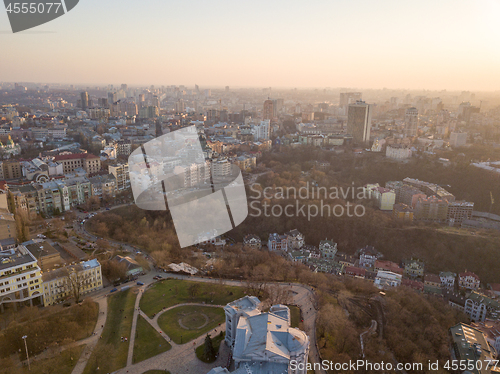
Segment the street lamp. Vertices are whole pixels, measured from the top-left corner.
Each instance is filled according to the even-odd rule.
[[[25,336],[22,336],[23,341],[24,340],[26,352],[28,364],[28,368],[30,372],[30,364],[28,351],[27,347],[27,343],[26,338],[27,340],[27,335],[23,335]]]

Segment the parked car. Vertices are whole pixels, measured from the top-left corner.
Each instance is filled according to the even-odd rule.
[[[137,285],[142,286],[144,285],[144,283],[139,281],[138,283],[137,281]]]
[[[110,293],[116,292],[118,289],[116,288],[112,288],[114,289],[110,290]]]

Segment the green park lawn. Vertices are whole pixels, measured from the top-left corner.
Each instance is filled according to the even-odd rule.
[[[99,366],[99,372],[108,373],[115,371],[126,366],[135,302],[137,295],[132,292],[132,288],[109,296],[108,303],[108,317],[102,333],[102,337],[99,341],[90,358],[84,371],[84,374],[88,374],[95,373]],[[127,342],[122,342],[121,337],[129,338]]]
[[[137,363],[162,353],[171,349],[171,345],[142,317],[139,315],[136,327],[136,332],[133,357],[133,363]]]
[[[211,283],[197,282],[173,279],[168,279],[163,281],[157,282],[147,289],[142,296],[140,303],[141,310],[151,318],[163,309],[179,304],[186,303],[203,303],[217,305],[225,305],[230,302],[245,296],[244,292],[242,287],[222,285],[218,283]]]
[[[223,309],[217,307],[181,306],[172,309],[164,313],[159,317],[158,322],[161,329],[177,344],[184,344],[200,336],[205,334],[219,325],[225,322],[225,314]],[[178,322],[180,321],[183,326]]]
[[[289,305],[291,320],[291,327],[297,328],[299,327],[300,319],[300,308],[296,306],[290,305]]]

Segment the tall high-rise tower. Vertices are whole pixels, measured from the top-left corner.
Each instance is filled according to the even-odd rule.
[[[357,102],[348,106],[347,132],[353,136],[354,143],[360,144],[364,143],[368,143],[370,139],[371,120],[372,110],[371,105],[367,104],[363,101],[357,101]]]
[[[81,92],[81,106],[83,110],[86,110],[89,106],[89,96],[87,92]]]
[[[417,135],[418,127],[418,112],[417,108],[413,107],[406,109],[405,116],[404,134],[407,136],[415,136]]]
[[[269,119],[269,120],[273,119],[273,117],[274,105],[273,100],[266,100],[263,105],[263,118],[264,120]]]

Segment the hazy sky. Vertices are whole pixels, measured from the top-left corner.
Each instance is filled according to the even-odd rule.
[[[105,84],[179,84],[209,86],[335,87],[483,90],[500,90],[500,0],[420,0],[416,1],[350,0],[266,0],[134,0],[80,0],[79,4],[66,15],[29,31],[12,34],[6,12],[0,8],[0,81],[18,81]]]

